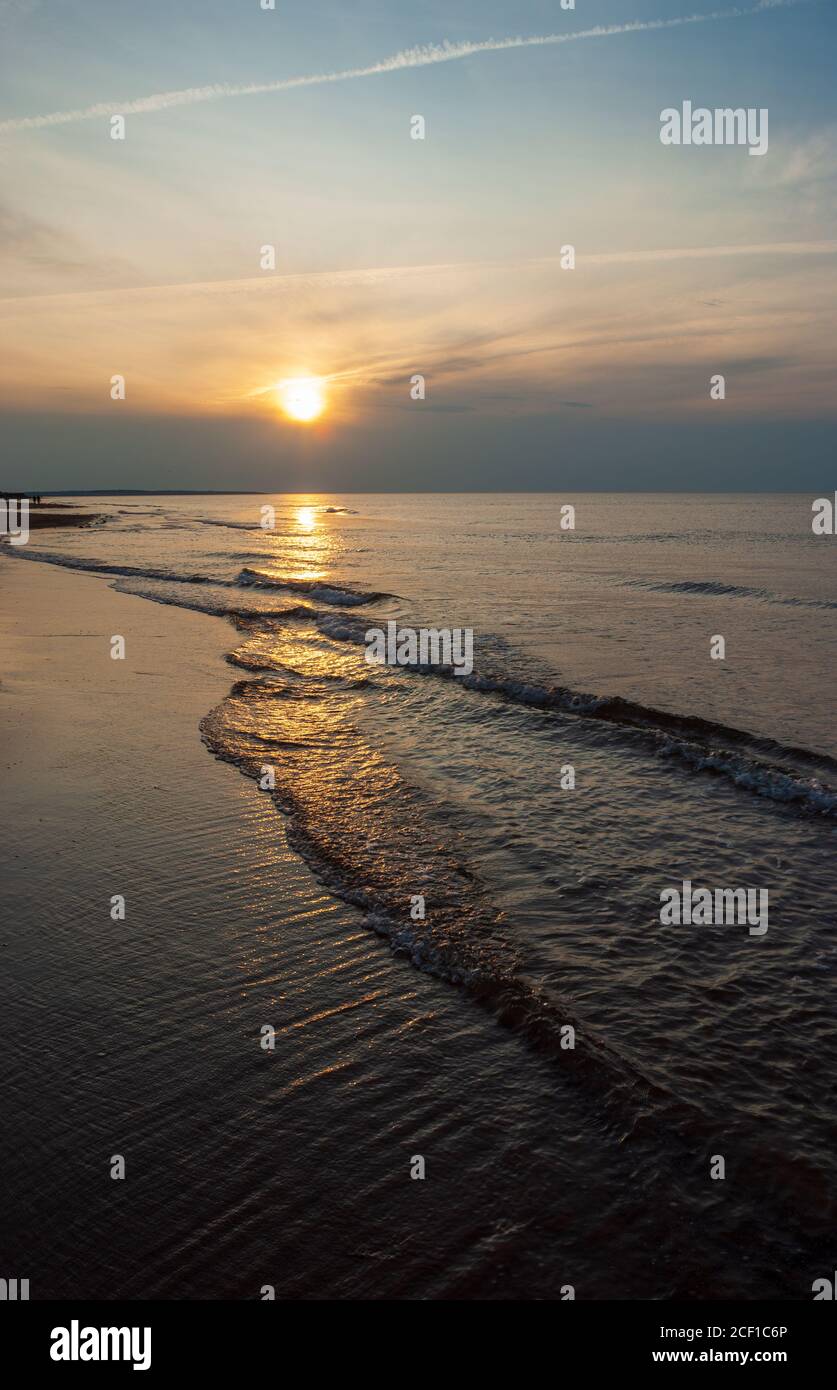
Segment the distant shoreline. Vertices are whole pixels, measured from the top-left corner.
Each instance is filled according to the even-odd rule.
[[[38,496],[46,500],[32,505],[39,506],[49,505],[50,501],[57,498],[102,497],[106,498],[166,496],[170,497],[193,496],[252,496],[275,495],[257,490],[187,490],[117,489],[100,489],[46,490],[28,489],[17,492],[13,490],[0,491],[0,497],[5,496],[12,499],[27,498],[31,502],[33,497]],[[54,502],[57,506],[70,504]],[[305,496],[309,494],[301,493],[294,495]]]
[[[661,488],[641,489],[557,487],[548,489],[508,488],[473,489],[462,490],[437,488],[427,489],[361,489],[311,486],[309,490],[285,490],[281,488],[237,490],[189,489],[106,489],[42,490],[40,494],[43,498],[212,497],[286,497],[303,498],[333,496],[558,496],[587,496],[591,495],[637,497],[673,496],[684,497],[735,497],[810,496],[819,489],[768,490],[702,490]],[[825,487],[818,490],[830,495],[830,489]]]

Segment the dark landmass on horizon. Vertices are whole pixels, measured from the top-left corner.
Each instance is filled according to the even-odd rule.
[[[39,495],[50,498],[59,497],[100,496],[104,497],[121,496],[165,496],[232,495],[262,495],[258,490],[222,489],[127,489],[123,488],[99,489],[43,490]]]
[[[62,497],[123,497],[258,496],[304,496],[337,494],[352,496],[375,495],[444,495],[448,496],[601,494],[606,496],[615,495],[744,496],[807,496],[817,489],[805,488],[783,489],[761,489],[741,488],[737,490],[705,488],[682,489],[674,488],[579,487],[529,488],[463,488],[455,489],[435,488],[407,490],[403,489],[328,487],[312,487],[308,489],[281,488],[255,489],[104,489],[42,490],[40,494],[46,500]],[[8,496],[21,495],[11,491]]]

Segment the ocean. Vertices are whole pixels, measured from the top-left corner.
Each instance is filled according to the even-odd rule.
[[[837,754],[832,697],[837,637],[837,563],[833,538],[814,536],[807,495],[517,494],[122,497],[84,500],[101,518],[94,527],[35,532],[3,568],[35,561],[93,575],[131,599],[212,616],[228,624],[228,693],[200,713],[189,738],[225,767],[197,873],[145,882],[146,942],[135,949],[126,1017],[124,973],[100,964],[96,1017],[116,1017],[135,1040],[121,1102],[101,1065],[101,1032],[80,1022],[71,1032],[79,1101],[59,1142],[29,1085],[31,1161],[15,1163],[6,1196],[29,1214],[49,1187],[54,1143],[72,1157],[110,1106],[124,1103],[143,1136],[145,1188],[118,1213],[81,1159],[71,1171],[84,1208],[72,1221],[85,1258],[29,1246],[29,1263],[53,1296],[256,1297],[266,1283],[284,1298],[810,1298],[812,1280],[833,1270],[837,1182],[837,918],[827,883],[837,835]],[[388,625],[473,631],[473,671],[369,663],[365,633]],[[744,922],[662,923],[661,894],[684,885],[768,892],[769,928],[757,935]],[[158,764],[178,758],[166,736],[165,687],[158,690]],[[14,1003],[16,1029],[41,1031],[30,994]],[[178,833],[189,841],[188,817],[209,814],[179,788]],[[113,882],[133,856],[127,832],[107,863]],[[70,1192],[54,1194],[50,1224],[66,1223]],[[180,651],[160,644],[156,663],[176,671]],[[118,818],[129,794],[123,785],[108,813]],[[114,730],[135,715],[114,702]],[[263,1024],[276,1026],[274,1049],[261,1044]],[[64,965],[84,940],[83,913]],[[172,998],[171,960],[185,965]]]

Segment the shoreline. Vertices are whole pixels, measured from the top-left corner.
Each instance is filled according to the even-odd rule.
[[[7,1197],[4,1245],[7,1266],[30,1279],[31,1299],[257,1299],[266,1283],[283,1299],[473,1297],[481,1263],[470,1260],[472,1231],[494,1229],[483,1186],[470,1181],[474,1134],[512,1102],[515,1078],[525,1064],[534,1151],[547,1135],[556,1079],[519,1041],[448,985],[417,970],[369,928],[361,912],[330,894],[288,844],[284,818],[253,782],[204,747],[198,724],[235,681],[224,660],[233,635],[228,621],[113,591],[110,579],[44,564],[4,565],[0,556],[0,724],[8,824],[0,982],[0,1050],[15,1062],[4,1074],[0,1168]],[[516,1231],[537,1218],[502,1130],[488,1129],[482,1139],[496,1190],[492,1208],[517,1210]],[[530,1254],[521,1246],[505,1294],[524,1297],[530,1285]],[[560,1150],[538,1161],[536,1185],[551,1184],[568,1161]],[[410,1154],[426,1153],[434,1183],[410,1182]],[[126,637],[126,660],[109,657],[114,633]],[[110,1180],[114,1154],[125,1159],[125,1183]],[[608,1297],[617,1287],[603,1270],[598,1293]],[[124,919],[110,915],[114,894],[125,899]],[[275,1029],[275,1050],[262,1047],[265,1024]],[[553,1278],[544,1270],[536,1281],[545,1293]]]
[[[37,509],[30,509],[28,520],[29,531],[62,527],[67,528],[74,526],[81,528],[88,527],[97,522],[103,514],[99,513],[75,513],[71,515],[62,513],[52,512],[47,509],[43,511]]]
[[[552,1298],[570,1269],[588,1299],[633,1298],[791,1296],[803,1284],[820,1227],[815,1186],[828,1180],[827,1142],[778,1174],[760,1162],[743,1127],[732,1139],[753,1170],[754,1192],[739,1198],[733,1220],[748,1223],[756,1210],[779,1213],[788,1181],[798,1182],[799,1220],[782,1227],[796,1254],[777,1263],[776,1240],[764,1239],[746,1270],[726,1265],[727,1221],[707,1220],[699,1241],[685,1246],[676,1234],[697,1210],[694,1182],[681,1168],[682,1148],[703,1149],[715,1125],[714,1104],[681,1107],[682,1074],[665,1058],[654,1115],[631,1059],[658,1025],[654,1012],[620,1015],[638,993],[618,969],[593,977],[583,950],[591,930],[558,911],[562,1026],[578,1012],[578,1056],[533,1048],[514,1016],[500,1022],[479,1002],[394,952],[361,909],[335,897],[291,847],[293,831],[269,794],[203,745],[200,725],[239,685],[225,658],[237,636],[227,618],[113,589],[114,578],[46,563],[3,564],[0,556],[4,778],[9,825],[0,962],[0,1048],[9,1061],[3,1080],[0,1173],[8,1199],[4,1241],[8,1266],[31,1280],[31,1298],[257,1298],[265,1282],[282,1298]],[[327,738],[335,717],[323,706],[321,738],[268,739],[283,775],[307,785],[313,820],[339,785],[349,742]],[[637,1160],[656,1164],[666,1183],[673,1228],[650,1215],[630,1177]],[[772,1022],[770,980],[799,965],[792,938],[771,935],[784,954],[753,966],[766,1027]],[[722,1000],[703,1021],[721,1052],[733,1101],[741,1092]],[[511,733],[532,769],[550,758],[539,720]],[[429,706],[417,710],[413,746],[436,758],[438,725]],[[513,886],[507,902],[522,925],[540,920],[540,900]],[[703,806],[707,794],[654,779],[671,805]],[[508,722],[481,722],[482,750],[508,750]],[[673,997],[685,982],[675,941],[666,955]],[[641,1112],[644,1124],[629,1153],[613,1137]],[[759,808],[740,817],[742,843],[758,845]],[[621,937],[641,961],[645,938],[635,917]],[[705,842],[706,865],[729,863],[735,847]],[[426,855],[413,878],[391,873],[395,894],[422,885]],[[797,821],[785,825],[788,852],[809,853]],[[506,857],[489,847],[488,877],[501,885]],[[112,1156],[124,1158],[127,1187],[111,1180]],[[271,734],[266,710],[241,726]],[[614,834],[610,798],[600,812],[610,845]],[[411,1181],[415,1156],[426,1162],[428,1182]],[[125,639],[125,660],[110,658],[114,635]],[[773,1148],[782,1141],[784,1120],[771,1127]],[[661,1252],[652,1266],[645,1257],[649,1239]],[[606,944],[618,929],[598,921]],[[801,905],[817,906],[806,882]]]
[[[205,614],[196,615],[190,610],[171,609],[167,622],[147,600],[112,589],[113,577],[28,559],[25,567],[16,562],[23,557],[5,555],[0,548],[0,633],[3,655],[0,677],[4,694],[18,687],[21,695],[25,689],[29,698],[37,698],[40,689],[30,682],[35,670],[42,670],[43,660],[59,654],[42,647],[38,658],[26,649],[36,640],[47,644],[55,635],[48,632],[58,615],[67,606],[69,575],[78,582],[74,592],[83,597],[82,604],[85,618],[99,625],[97,630],[65,634],[89,641],[98,636],[104,644],[97,654],[109,660],[109,666],[98,666],[99,675],[115,689],[110,677],[134,674],[132,661],[110,663],[108,643],[110,633],[133,628],[145,652],[159,635],[149,630],[156,626],[171,626],[173,637],[186,642],[186,650],[207,678],[206,694],[210,705],[223,697],[231,685],[223,658],[233,644],[230,626],[223,618]],[[20,611],[27,600],[35,616],[35,626],[21,623]],[[9,669],[9,652],[15,652],[21,664],[19,669]],[[217,687],[208,664],[214,657],[218,663]],[[199,740],[198,726],[206,707],[195,717],[195,732]],[[203,640],[188,639],[187,635],[203,632]],[[62,663],[67,659],[66,647],[59,652]],[[194,616],[202,617],[203,624],[193,623]]]
[[[80,512],[73,503],[48,502],[28,505],[26,526],[29,533],[35,530],[76,527],[88,528],[99,522],[105,523],[107,518],[105,513],[89,512]],[[0,495],[0,505],[6,507],[10,501],[14,508],[14,517],[19,518],[20,500],[9,494],[5,500]],[[7,542],[5,532],[0,538],[0,551]]]

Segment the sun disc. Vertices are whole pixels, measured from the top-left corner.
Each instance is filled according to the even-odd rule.
[[[277,389],[282,410],[291,419],[303,422],[311,421],[320,415],[324,407],[322,383],[317,378],[298,378],[280,382]]]

